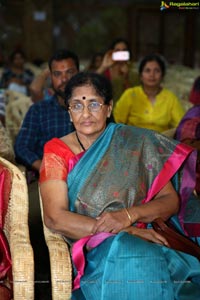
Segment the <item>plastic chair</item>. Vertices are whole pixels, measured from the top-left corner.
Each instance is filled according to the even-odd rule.
[[[51,281],[52,293],[52,300],[61,300],[65,299],[66,300],[71,299],[72,285],[72,266],[70,254],[68,245],[63,239],[62,235],[54,233],[47,228],[44,223],[43,214],[43,208],[41,196],[40,197],[40,203],[44,234],[45,240],[48,248],[50,260]]]
[[[3,226],[3,230],[8,241],[11,256],[12,266],[12,282],[10,283],[13,289],[13,300],[34,300],[34,267],[33,250],[30,241],[28,223],[28,194],[26,181],[24,176],[20,170],[14,165],[8,161],[0,157],[0,174],[5,173],[7,178],[3,182],[4,191],[3,195],[8,194],[8,205]]]

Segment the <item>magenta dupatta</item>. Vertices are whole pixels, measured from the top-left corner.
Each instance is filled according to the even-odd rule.
[[[5,235],[3,229],[5,218],[8,206],[11,187],[11,175],[8,170],[4,167],[0,165],[0,278],[1,284],[3,289],[6,288],[3,283],[4,277],[5,279],[7,275],[10,276],[9,272],[11,268],[11,258],[9,248],[9,246]]]

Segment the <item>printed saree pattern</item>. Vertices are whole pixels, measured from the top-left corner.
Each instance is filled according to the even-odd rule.
[[[96,217],[104,211],[115,210],[141,204],[151,200],[170,179],[181,196],[182,208],[179,215],[179,219],[183,229],[183,222],[187,200],[194,187],[194,180],[196,157],[195,152],[189,147],[151,131],[117,124],[110,124],[102,135],[82,157],[68,175],[68,183],[70,204],[71,210],[86,215]],[[123,232],[117,235],[107,234],[106,237],[98,235],[81,239],[74,244],[72,250],[72,257],[77,268],[77,276],[74,283],[74,291],[71,299],[122,299],[130,299],[130,295],[138,300],[138,295],[144,295],[146,299],[179,299],[179,294],[186,296],[191,289],[190,299],[194,300],[196,296],[200,296],[199,284],[200,280],[199,263],[196,259],[184,253],[180,253],[171,249],[147,242]],[[186,282],[188,277],[196,277],[196,282],[191,281],[190,287],[187,292]],[[84,246],[97,244],[85,255]],[[172,221],[181,229],[178,220],[175,216]],[[152,290],[152,282],[161,282],[161,284],[156,284]],[[145,291],[143,284],[132,285],[139,282],[145,283]],[[187,261],[187,268],[182,264],[183,261]],[[177,271],[173,270],[173,265],[177,265]],[[175,284],[177,278],[181,278],[180,282]],[[136,224],[141,227],[145,224]]]
[[[70,209],[79,213],[95,217],[104,211],[115,210],[144,203],[150,200],[164,187],[169,180],[172,180],[177,191],[181,194],[182,206],[179,219],[183,221],[186,203],[194,187],[195,169],[196,157],[191,147],[169,139],[164,136],[148,130],[119,124],[110,124],[103,134],[99,138],[85,153],[68,175],[68,184],[70,204]]]

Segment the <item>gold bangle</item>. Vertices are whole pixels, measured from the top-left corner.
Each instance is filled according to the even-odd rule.
[[[132,220],[131,216],[128,211],[127,208],[124,208],[125,211],[127,215],[129,220],[130,220],[130,221],[132,225]]]

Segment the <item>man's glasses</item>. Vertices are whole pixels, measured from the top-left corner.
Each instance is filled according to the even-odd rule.
[[[69,105],[69,108],[72,112],[77,113],[82,113],[85,107],[87,107],[88,111],[93,113],[94,112],[99,112],[102,108],[103,105],[106,105],[101,103],[94,101],[92,102],[87,105],[86,106],[81,103],[76,103]]]

